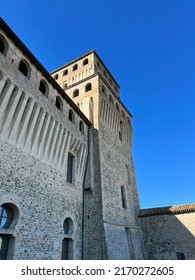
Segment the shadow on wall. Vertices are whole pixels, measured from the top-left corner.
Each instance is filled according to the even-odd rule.
[[[189,260],[195,260],[195,204],[190,204],[188,205],[174,206],[157,208],[145,209],[140,210],[139,216],[141,228],[142,228],[145,251],[145,258],[151,260],[173,260],[177,259],[182,260],[186,259]]]

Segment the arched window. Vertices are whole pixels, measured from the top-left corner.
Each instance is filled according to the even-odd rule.
[[[85,87],[85,92],[87,92],[91,90],[92,88],[92,87],[91,83],[88,83]]]
[[[56,96],[56,101],[55,105],[61,112],[63,109],[63,104],[61,98],[58,96]]]
[[[63,227],[64,231],[64,234],[69,234],[69,235],[73,233],[73,222],[71,218],[66,218],[64,221]]]
[[[73,98],[77,97],[78,95],[79,97],[79,90],[77,89],[75,89],[73,93]]]
[[[59,76],[58,74],[55,74],[54,77],[55,80],[57,80]]]
[[[0,260],[2,260],[11,259],[13,255],[14,238],[12,234],[10,234],[10,230],[11,226],[13,231],[13,226],[16,224],[18,216],[19,216],[17,207],[15,205],[5,203],[7,204],[2,204],[0,207]]]
[[[72,70],[74,71],[78,69],[78,64],[74,64],[76,65],[73,65]]]
[[[45,81],[41,80],[40,83],[39,88],[40,92],[44,93],[43,94],[43,95],[48,96],[48,87]]]
[[[1,54],[6,55],[7,50],[8,46],[8,44],[5,38],[0,34],[0,53],[3,53]]]
[[[123,110],[122,109],[122,114],[123,118],[125,118],[125,114]]]
[[[75,123],[75,116],[72,110],[70,108],[69,113],[69,120],[73,123]]]
[[[83,60],[83,66],[88,64],[88,58],[87,58]]]
[[[64,233],[65,237],[62,242],[62,250],[61,259],[64,260],[69,260],[73,259],[73,239],[71,235],[73,234],[73,222],[71,218],[66,218],[63,225]]]
[[[84,125],[82,121],[80,121],[79,125],[79,129],[84,135]]]
[[[21,73],[28,78],[30,77],[30,68],[27,62],[23,60],[21,60],[19,66],[19,68],[18,68]]]
[[[2,204],[4,205],[0,206],[0,229],[5,228],[3,229],[8,229],[11,224],[13,221],[14,217],[14,213],[11,207],[6,204]]]

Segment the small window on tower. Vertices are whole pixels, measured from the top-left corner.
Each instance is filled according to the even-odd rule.
[[[63,72],[63,76],[67,75],[68,73],[68,69],[65,69]]]
[[[73,65],[72,71],[73,70],[74,71],[78,69],[78,64],[77,64]]]
[[[87,92],[91,90],[92,88],[92,87],[91,83],[88,83],[85,87],[85,92]]]
[[[83,66],[88,64],[88,58],[86,58],[83,62]]]
[[[54,77],[55,80],[57,80],[59,76],[57,75],[59,74],[55,74]]]
[[[79,90],[77,89],[75,89],[73,93],[73,98],[80,96],[79,95]]]

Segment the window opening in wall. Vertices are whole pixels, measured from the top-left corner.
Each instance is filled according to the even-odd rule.
[[[92,87],[91,83],[88,83],[85,87],[85,92],[87,92],[91,90],[92,88]]]
[[[112,86],[112,80],[113,79],[109,78],[109,81]]]
[[[82,121],[80,121],[79,125],[79,129],[84,135],[84,125]]]
[[[67,233],[69,235],[73,233],[73,222],[71,218],[66,218],[64,221],[63,227],[64,231],[65,236]]]
[[[9,229],[12,224],[12,231],[13,229],[13,223],[16,223],[16,219],[18,215],[18,211],[16,207],[16,206],[13,205],[13,209],[10,204],[2,204],[0,207],[0,230],[3,229],[3,233],[1,234],[0,235],[0,260],[4,260],[13,258],[12,257],[14,244],[14,238],[12,234],[11,235]]]
[[[69,120],[73,123],[75,123],[75,116],[72,110],[69,110]]]
[[[58,96],[57,95],[56,100],[55,106],[61,111],[62,111],[62,101],[60,97]]]
[[[68,69],[65,69],[63,72],[63,76],[67,75],[68,73]]]
[[[69,223],[68,219],[65,219],[63,227],[64,229],[64,234],[68,234],[70,226]]]
[[[5,228],[3,229],[8,229],[10,225],[13,221],[14,217],[14,213],[12,209],[12,208],[5,204],[4,203],[1,207],[0,205],[0,229]]]
[[[73,240],[70,238],[64,238],[62,242],[62,254],[61,259],[64,260],[72,260],[73,258]]]
[[[121,192],[122,206],[124,209],[127,209],[127,205],[126,198],[125,190],[124,186],[121,186]]]
[[[47,92],[47,88],[46,85],[44,81],[40,81],[39,89],[45,96]]]
[[[21,60],[19,66],[19,68],[18,68],[21,73],[25,76],[28,77],[29,75],[29,70],[27,65],[26,62],[25,62]]]
[[[103,73],[106,78],[107,76],[107,74],[105,70],[104,69]]]
[[[78,64],[77,64],[73,65],[72,71],[73,70],[74,71],[78,69]]]
[[[79,97],[79,90],[77,88],[73,93],[73,98],[77,97],[78,95]]]
[[[9,243],[9,241],[10,239],[8,235],[0,234],[0,260],[6,260],[7,258]]]
[[[74,179],[74,173],[75,157],[70,153],[68,153],[68,157],[67,172],[67,182],[68,182],[72,184]]]
[[[86,58],[83,62],[83,66],[88,64],[88,58]]]
[[[4,54],[5,56],[6,48],[5,39],[2,39],[0,36],[0,53]]]
[[[59,76],[58,74],[55,74],[54,77],[55,80],[57,80]]]

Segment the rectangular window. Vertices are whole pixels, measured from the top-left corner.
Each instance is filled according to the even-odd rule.
[[[62,244],[62,254],[61,259],[64,260],[73,260],[73,240],[70,238],[64,238]]]
[[[74,179],[74,173],[75,157],[70,153],[68,153],[68,157],[67,172],[67,181],[72,184]]]
[[[125,209],[127,209],[127,204],[126,199],[125,190],[124,186],[121,186],[121,193],[122,203],[122,207]]]

